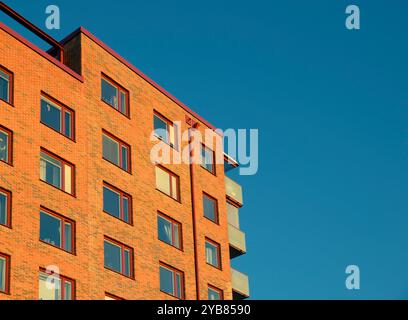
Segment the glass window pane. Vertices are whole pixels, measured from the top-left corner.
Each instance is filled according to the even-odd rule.
[[[211,172],[214,172],[213,157],[213,152],[207,148],[206,149],[203,145],[202,147],[202,166],[206,169]]]
[[[101,89],[102,91],[102,100],[106,102],[117,109],[118,109],[118,92],[117,88],[104,79],[102,79]]]
[[[121,166],[124,170],[128,171],[128,148],[124,146],[122,146],[122,166]]]
[[[181,275],[178,273],[176,273],[176,296],[180,298],[183,296],[181,294],[182,290],[182,286]]]
[[[64,244],[65,248],[64,249],[69,252],[72,252],[72,225],[69,223],[65,223],[64,226],[65,226],[64,235]]]
[[[53,158],[42,152],[41,151],[40,168],[40,176],[42,180],[47,182],[59,188],[61,188],[61,162]]]
[[[105,267],[116,271],[120,273],[122,273],[122,262],[121,264],[122,251],[120,247],[111,243],[105,240],[104,245],[104,263]]]
[[[112,190],[106,187],[103,187],[103,201],[104,211],[118,218],[120,218],[120,195]]]
[[[43,98],[41,100],[41,121],[47,125],[53,128],[59,132],[61,132],[62,128],[61,123],[62,123],[61,112],[62,114],[61,108],[57,106],[49,101]]]
[[[208,242],[206,242],[206,262],[216,267],[220,266],[219,265],[218,256],[218,247]]]
[[[64,187],[64,191],[69,192],[67,193],[72,193],[72,170],[71,166],[64,164],[64,182],[65,186]]]
[[[160,290],[169,294],[174,295],[174,281],[173,272],[170,270],[161,266],[160,269]]]
[[[160,216],[158,216],[158,233],[159,239],[169,244],[172,244],[172,226],[171,222],[164,218]]]
[[[171,195],[170,192],[170,178],[169,173],[168,173],[160,168],[158,167],[156,167],[156,187],[161,191],[169,195]]]
[[[171,196],[175,199],[177,200],[178,198],[178,189],[177,178],[173,176],[171,176],[172,188],[172,194]]]
[[[208,288],[208,299],[211,300],[221,300],[221,296],[219,292],[211,288]]]
[[[61,281],[57,277],[49,275],[46,274],[41,272],[39,276],[39,299],[42,300],[61,300]]]
[[[217,222],[216,209],[216,204],[214,200],[204,195],[203,198],[204,216],[211,220],[215,222]]]
[[[108,160],[117,165],[119,165],[119,145],[117,142],[105,135],[103,135],[103,157]]]
[[[72,118],[71,113],[66,111],[65,114],[65,132],[64,134],[68,137],[72,138],[71,134],[72,126]]]
[[[4,194],[0,192],[0,224],[5,225],[7,225],[8,221],[6,220],[8,219],[7,214],[7,210],[8,204],[7,199],[8,201],[6,194]]]
[[[179,225],[175,224],[174,225],[173,223],[174,241],[173,245],[178,248],[180,248],[180,230]]]
[[[3,291],[3,293],[6,289],[6,259],[2,257],[0,257],[0,291]]]
[[[164,141],[168,143],[169,143],[169,137],[168,133],[167,122],[163,120],[159,117],[155,115],[154,118],[154,131],[155,135]]]
[[[61,220],[57,219],[57,218],[45,213],[41,211],[40,214],[40,239],[43,241],[51,244],[58,247],[61,247]]]
[[[0,130],[0,160],[7,162],[8,162],[8,147],[9,141],[8,143],[9,135],[4,132]]]
[[[171,145],[171,146],[176,147],[177,147],[176,145],[175,132],[175,128],[177,127],[173,126],[169,126],[169,141]]]
[[[125,92],[121,91],[120,93],[121,97],[120,109],[119,110],[121,113],[126,114],[127,112],[127,96]]]
[[[72,300],[72,283],[68,281],[64,281],[64,300]]]
[[[130,259],[130,252],[129,250],[125,250],[124,255],[124,273],[126,276],[130,276],[131,275],[130,272],[131,268]]]
[[[10,99],[9,95],[9,91],[10,79],[9,75],[0,70],[0,99],[2,99],[8,102],[10,102],[9,99]]]
[[[130,222],[129,215],[129,199],[126,197],[125,197],[122,199],[123,203],[123,220],[127,222]]]

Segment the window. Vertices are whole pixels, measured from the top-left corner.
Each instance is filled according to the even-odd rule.
[[[74,294],[75,286],[75,281],[66,277],[59,275],[53,274],[49,274],[43,271],[40,271],[39,278],[39,300],[74,300],[75,296]]]
[[[12,145],[13,133],[9,130],[4,127],[0,126],[0,161],[2,161],[8,164],[12,164]]]
[[[179,177],[167,170],[159,166],[156,166],[156,188],[174,199],[178,201],[180,200],[179,191]]]
[[[154,135],[161,140],[173,147],[177,149],[177,132],[175,124],[157,113],[155,113],[154,116]]]
[[[133,249],[125,245],[111,239],[105,237],[104,244],[104,262],[105,268],[109,269],[131,278],[133,277]]]
[[[158,215],[158,236],[160,240],[177,248],[180,249],[182,244],[181,237],[181,224],[174,220],[160,213]]]
[[[105,295],[104,300],[124,300],[124,299],[109,293],[105,292]]]
[[[103,191],[103,210],[110,215],[130,224],[131,224],[131,197],[118,189],[104,182]]]
[[[220,269],[221,268],[220,249],[220,245],[208,239],[207,238],[205,244],[206,260],[207,264],[209,264],[215,267]]]
[[[42,123],[51,128],[71,139],[74,139],[74,111],[70,109],[61,103],[43,94],[41,98],[41,123]]]
[[[102,140],[103,148],[103,158],[119,167],[128,172],[130,172],[130,146],[117,138],[103,130],[103,142]]]
[[[46,243],[64,250],[71,253],[74,253],[74,242],[75,226],[74,222],[70,220],[63,217],[56,213],[44,208],[40,209],[40,240]]]
[[[11,192],[2,188],[0,188],[0,225],[8,227],[11,227]]]
[[[41,149],[40,156],[40,179],[45,182],[52,185],[57,188],[62,190],[70,194],[74,194],[74,175],[75,167],[71,164],[49,152],[44,149]]]
[[[165,293],[169,294],[175,297],[180,299],[184,299],[184,276],[182,272],[164,264],[160,264],[160,290]]]
[[[0,99],[10,104],[14,103],[13,102],[13,73],[4,68],[0,66]]]
[[[217,200],[208,195],[204,193],[203,194],[203,206],[204,216],[210,220],[216,223],[220,222],[219,221],[218,212],[218,204]]]
[[[102,75],[101,85],[102,99],[105,102],[123,114],[129,117],[129,92],[118,84],[106,76]]]
[[[201,153],[201,166],[211,173],[215,174],[215,167],[214,160],[215,156],[214,155],[214,151],[203,145],[202,144]]]
[[[208,300],[223,300],[223,291],[213,286],[209,285],[208,288]]]
[[[0,253],[0,292],[8,294],[9,292],[9,284],[10,260],[10,256]]]

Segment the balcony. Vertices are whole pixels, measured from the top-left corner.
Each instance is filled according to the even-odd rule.
[[[232,268],[231,269],[232,282],[233,298],[235,300],[241,300],[245,299],[249,297],[249,281],[248,276]]]
[[[241,255],[246,253],[246,244],[245,233],[240,230],[239,221],[239,208],[234,205],[228,202],[227,203],[228,225],[229,240],[230,248],[230,258],[234,258]]]
[[[231,179],[229,177],[225,176],[226,192],[227,198],[231,201],[238,205],[240,208],[243,204],[243,200],[242,187],[237,183]]]

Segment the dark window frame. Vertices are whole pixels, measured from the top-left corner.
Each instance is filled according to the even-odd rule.
[[[162,218],[162,219],[166,220],[171,223],[172,227],[172,241],[173,243],[171,244],[164,241],[159,238],[159,234],[158,237],[159,241],[163,242],[164,243],[181,251],[183,251],[183,237],[182,224],[178,221],[160,211],[157,211],[157,216]],[[179,229],[179,241],[180,247],[175,246],[174,244],[175,240],[174,233],[174,225],[178,225]]]
[[[0,226],[6,227],[10,229],[12,228],[12,192],[9,190],[0,187],[0,193],[5,194],[7,199],[7,203],[6,214],[7,224],[0,224]]]
[[[105,293],[104,297],[108,297],[114,300],[126,300],[123,298],[118,296],[105,291]]]
[[[201,162],[200,166],[208,172],[215,176],[216,176],[216,170],[215,151],[212,149],[208,147],[203,143],[201,143],[200,153],[201,161]],[[207,150],[212,153],[212,161],[213,159],[212,165],[212,169],[211,171],[207,169],[204,165],[203,160],[204,160],[202,156],[203,150]]]
[[[103,212],[114,218],[115,218],[132,226],[133,226],[133,200],[131,195],[125,192],[109,183],[105,181],[103,181],[103,188],[105,188],[109,189],[114,192],[119,194],[120,200],[120,218],[114,216],[110,213],[104,210],[104,208],[103,207]],[[128,199],[128,211],[129,221],[124,220],[124,214],[123,201],[124,197]]]
[[[110,243],[116,246],[121,248],[121,262],[122,268],[121,272],[119,272],[115,270],[105,266],[105,260],[104,263],[104,268],[111,271],[130,279],[135,279],[134,264],[134,252],[133,248],[110,237],[106,236],[104,236],[104,243],[105,245],[105,241]],[[129,261],[129,268],[130,274],[129,276],[125,274],[125,250],[128,250],[130,254]]]
[[[43,98],[47,100],[61,109],[61,132],[42,121],[41,116],[41,109],[40,112],[40,123],[58,133],[71,140],[75,142],[75,111],[71,108],[66,105],[43,91],[41,91],[41,96],[40,101],[44,100],[43,99]],[[65,115],[67,112],[71,114],[71,136],[69,136],[65,135],[65,130],[66,126],[65,119]]]
[[[211,264],[207,262],[207,255],[206,258],[206,264],[220,270],[222,270],[221,250],[221,244],[207,237],[205,237],[205,245],[208,243],[217,248],[217,254],[218,266],[216,265]],[[206,251],[206,247],[205,246],[205,251]],[[204,253],[208,254],[206,252]]]
[[[101,86],[102,84],[103,79],[104,80],[111,85],[116,88],[117,92],[117,101],[118,106],[117,108],[113,105],[103,99],[102,91],[102,87],[101,90],[101,101],[116,110],[116,111],[130,119],[130,97],[129,90],[128,90],[110,77],[104,73],[102,71],[101,76]],[[121,93],[121,91],[125,93],[126,97],[126,108],[125,113],[120,112],[121,96],[120,91]]]
[[[220,301],[224,300],[224,291],[221,289],[210,284],[207,284],[207,287],[209,291],[210,289],[218,293],[220,297]]]
[[[173,274],[173,282],[174,286],[173,290],[173,294],[171,294],[162,290],[160,286],[160,292],[164,293],[180,300],[184,300],[185,298],[185,276],[184,272],[176,268],[175,268],[168,264],[161,261],[159,263],[159,271],[160,273],[160,268],[164,268],[172,272]],[[177,281],[177,273],[180,277],[180,291],[181,295],[179,298],[177,295],[177,289],[176,285]],[[159,279],[159,283],[161,281],[160,277]]]
[[[10,106],[14,106],[14,74],[13,72],[2,65],[0,63],[0,70],[6,74],[10,77],[9,82],[9,101],[0,98],[0,101],[2,101],[10,105]]]
[[[114,165],[124,171],[130,174],[132,174],[131,153],[131,146],[127,143],[111,133],[104,129],[102,129],[102,158],[106,161]],[[119,165],[105,158],[103,154],[103,135],[107,136],[110,139],[118,143],[118,153]],[[123,165],[122,151],[122,147],[125,147],[127,150],[127,155],[128,169],[126,170],[122,167]]]
[[[41,239],[41,234],[39,240],[39,241],[43,243],[51,246],[73,255],[76,255],[76,225],[75,221],[60,214],[53,210],[47,208],[43,206],[40,206],[40,215],[42,211],[43,212],[61,221],[61,247],[52,244]],[[65,245],[65,223],[69,223],[71,226],[71,247],[72,251],[68,251],[64,249]]]
[[[4,291],[0,290],[0,294],[3,294],[10,295],[10,282],[11,274],[10,270],[11,266],[11,256],[7,254],[0,252],[0,257],[4,259],[5,259],[5,289]]]
[[[168,194],[158,188],[156,184],[156,190],[167,196],[176,201],[180,203],[181,203],[181,194],[180,177],[176,174],[163,166],[159,164],[156,164],[155,167],[156,170],[156,167],[164,171],[169,174],[170,192],[170,194]],[[172,196],[173,186],[171,182],[171,177],[172,177],[176,178],[177,192],[177,198],[173,198]]]
[[[0,162],[13,166],[13,131],[9,129],[4,126],[0,125],[0,131],[5,132],[8,137],[7,149],[7,153],[8,161],[0,160]]]
[[[61,282],[61,301],[65,300],[65,282],[67,282],[71,283],[71,300],[76,300],[76,280],[75,280],[72,278],[59,274],[54,273],[54,271],[51,275],[49,272],[48,273],[46,268],[42,268],[42,266],[39,270],[39,273],[42,273],[48,276],[54,276],[59,278]]]
[[[159,112],[155,110],[154,109],[153,122],[154,136],[161,141],[165,143],[174,149],[174,150],[179,151],[178,145],[179,145],[178,129],[176,125],[170,120]],[[159,136],[155,134],[154,121],[154,117],[157,117],[167,124],[167,128],[166,126],[168,137],[169,135],[169,140],[168,142],[164,140]],[[170,140],[170,128],[174,129],[173,130],[174,136],[174,145]]]
[[[61,188],[59,188],[46,181],[41,179],[41,176],[39,180],[54,188],[61,191],[74,197],[76,197],[76,179],[75,181],[76,173],[76,169],[75,165],[52,152],[42,147],[40,147],[40,161],[41,159],[41,152],[42,152],[58,161],[62,163],[61,170]],[[65,167],[64,165],[71,167],[71,193],[65,191]]]
[[[207,193],[203,191],[203,216],[208,220],[218,225],[220,224],[219,217],[219,207],[218,200],[212,196]],[[206,197],[215,203],[215,221],[211,219],[205,215],[204,204],[204,198]]]

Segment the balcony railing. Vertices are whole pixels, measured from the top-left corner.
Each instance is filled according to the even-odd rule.
[[[236,300],[240,300],[245,299],[249,297],[249,281],[248,276],[232,268],[231,269],[232,283],[233,295],[233,299]]]
[[[230,250],[230,258],[234,258],[241,255],[246,253],[246,242],[245,233],[240,230],[229,224],[228,227],[229,238]]]
[[[232,201],[241,206],[242,206],[243,202],[243,200],[242,187],[237,183],[225,175],[226,193],[227,197]]]

